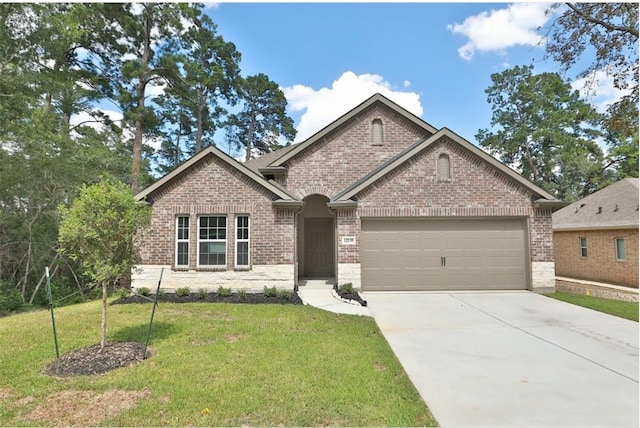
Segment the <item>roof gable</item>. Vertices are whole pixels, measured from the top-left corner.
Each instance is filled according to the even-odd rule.
[[[498,170],[502,172],[521,185],[540,197],[545,202],[549,202],[548,207],[564,206],[565,204],[538,186],[526,179],[515,171],[500,162],[493,157],[472,144],[450,130],[446,128],[442,128],[430,137],[418,142],[397,155],[358,181],[334,196],[331,201],[339,202],[348,200],[409,160],[417,155],[429,146],[444,137],[458,144]]]
[[[638,208],[639,194],[638,178],[625,178],[606,187],[569,205],[553,214],[553,230],[576,230],[630,228],[638,228],[639,220],[639,213]]]
[[[212,145],[207,147],[159,179],[158,181],[139,192],[135,197],[138,200],[143,200],[152,193],[160,189],[167,184],[180,175],[187,172],[193,166],[201,162],[209,156],[215,156],[265,188],[271,192],[282,200],[292,200],[296,199],[282,188],[267,180],[260,175],[221,151],[216,147]]]
[[[287,161],[317,142],[356,116],[376,103],[381,103],[395,112],[399,115],[431,134],[435,133],[437,129],[379,93],[377,93],[372,96],[319,131],[304,141],[295,145],[287,152],[269,165],[274,167],[283,166]]]

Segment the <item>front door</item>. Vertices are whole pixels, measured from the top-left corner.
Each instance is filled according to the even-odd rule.
[[[305,250],[305,274],[312,276],[333,276],[334,241],[333,218],[306,218],[304,226],[305,234],[304,244]]]

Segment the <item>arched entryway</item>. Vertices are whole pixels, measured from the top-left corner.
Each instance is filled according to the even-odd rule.
[[[330,199],[323,195],[316,194],[305,197],[303,210],[299,217],[298,228],[298,272],[299,278],[333,278],[335,274],[335,220],[327,205]]]

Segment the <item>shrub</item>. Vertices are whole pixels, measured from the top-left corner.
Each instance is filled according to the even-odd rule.
[[[137,289],[137,293],[143,296],[147,296],[146,297],[150,296],[150,289],[146,287],[142,287]]]
[[[219,296],[223,297],[227,297],[231,296],[231,288],[225,288],[221,286],[219,286],[217,293]]]
[[[5,313],[16,311],[22,309],[23,305],[23,301],[20,293],[17,289],[13,289],[8,287],[0,287],[0,314]]]
[[[183,288],[178,288],[175,293],[177,297],[185,297],[189,296],[190,292],[190,289],[187,287],[181,287]]]
[[[354,294],[355,292],[352,283],[346,283],[339,286],[339,290],[341,293],[348,294]]]
[[[207,292],[206,289],[202,288],[201,287],[198,291],[198,298],[201,300],[205,300],[207,296]]]
[[[246,290],[242,289],[240,290],[239,290],[237,294],[238,294],[238,298],[241,300],[245,300],[247,296],[247,294]]]
[[[129,291],[123,288],[118,288],[115,292],[116,297],[117,297],[121,299],[125,299],[125,298],[129,297],[130,293]]]
[[[277,291],[277,296],[287,301],[291,299],[291,294],[292,294],[290,290],[282,289]]]
[[[265,286],[263,292],[266,297],[276,297],[277,295],[277,290],[275,286],[271,287],[270,288]]]

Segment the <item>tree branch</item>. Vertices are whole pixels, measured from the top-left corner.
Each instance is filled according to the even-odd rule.
[[[606,22],[587,15],[581,11],[574,5],[570,3],[565,4],[570,8],[579,16],[583,19],[587,21],[601,26],[610,31],[618,31],[632,35],[636,37],[636,40],[639,36],[639,33],[637,29],[630,27],[621,26],[610,24]]]

